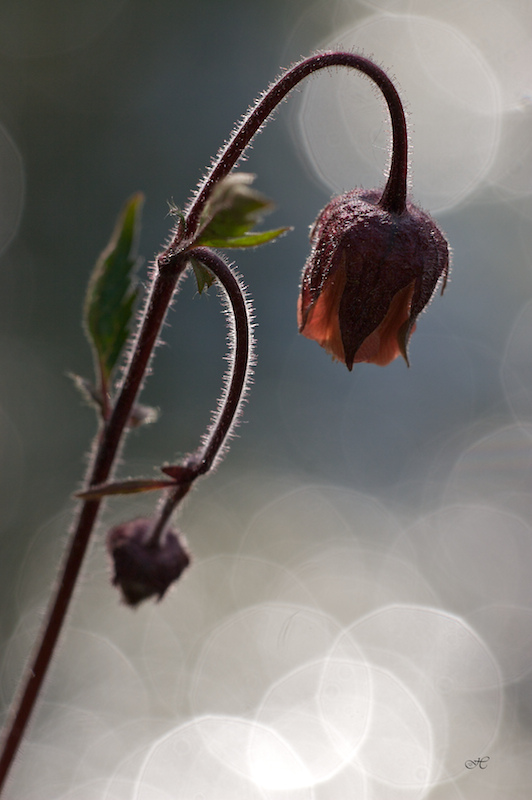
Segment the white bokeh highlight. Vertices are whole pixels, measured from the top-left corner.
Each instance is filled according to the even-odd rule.
[[[500,128],[501,100],[497,78],[481,53],[458,29],[437,20],[413,15],[378,15],[364,20],[355,27],[340,32],[322,45],[324,49],[336,48],[351,49],[373,58],[395,78],[410,119],[411,179],[415,199],[423,207],[436,211],[450,208],[462,201],[476,189],[491,167],[497,151]],[[390,145],[390,127],[387,111],[376,97],[376,89],[351,70],[337,70],[328,75],[317,75],[306,87],[300,114],[298,134],[315,171],[331,190],[338,193],[360,185],[366,187],[383,186]]]
[[[30,741],[28,755],[47,777],[39,786],[39,800],[83,800],[93,789],[105,800],[156,800],[179,797],[284,800],[380,800],[460,797],[471,778],[464,761],[486,755],[495,762],[519,730],[505,721],[504,687],[528,679],[531,605],[527,581],[512,580],[511,564],[528,562],[531,534],[522,516],[493,502],[490,510],[470,497],[406,524],[369,496],[338,487],[306,486],[288,478],[289,491],[280,492],[264,477],[253,490],[249,487],[233,484],[247,499],[246,516],[236,551],[199,560],[163,604],[147,605],[136,612],[109,604],[106,570],[95,550],[77,613]],[[9,684],[22,660],[35,616],[24,616],[3,673]],[[35,798],[35,771],[15,769],[12,797]],[[462,493],[468,489],[463,472],[473,445],[457,463]],[[218,509],[221,525],[234,503],[228,495]],[[199,510],[196,524],[213,513],[213,507]]]

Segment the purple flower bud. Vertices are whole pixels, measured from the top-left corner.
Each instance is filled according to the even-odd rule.
[[[408,363],[407,350],[409,338],[414,331],[417,317],[430,301],[441,278],[443,294],[449,271],[449,248],[444,235],[429,215],[408,201],[402,214],[391,213],[380,206],[380,192],[357,189],[333,199],[320,213],[311,233],[312,250],[304,269],[298,308],[299,331],[308,338],[315,340],[336,359],[345,363],[350,371],[354,363],[367,362],[385,366],[401,354]]]
[[[154,595],[161,599],[172,582],[178,579],[183,571],[190,564],[190,557],[185,547],[181,534],[176,530],[168,529],[163,535],[162,539],[154,543],[151,537],[156,523],[155,519],[138,518],[121,524],[111,529],[107,535],[107,548],[113,560],[114,568],[113,585],[120,587],[124,602],[131,606],[136,606],[142,601]]]

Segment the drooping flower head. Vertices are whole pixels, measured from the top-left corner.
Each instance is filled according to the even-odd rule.
[[[384,366],[401,354],[408,363],[407,347],[418,316],[430,301],[440,280],[444,291],[449,271],[449,251],[446,239],[432,218],[407,200],[402,214],[387,210],[380,205],[381,192],[356,189],[332,200],[320,213],[311,232],[311,253],[304,268],[298,307],[298,323],[300,332],[308,338],[315,340],[336,359],[344,362],[350,371],[354,363],[367,362]]]

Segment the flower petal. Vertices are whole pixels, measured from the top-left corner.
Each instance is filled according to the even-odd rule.
[[[305,337],[314,340],[336,359],[345,363],[345,357],[339,323],[339,307],[345,284],[345,269],[337,269],[333,279],[328,282],[316,301],[307,311],[306,320],[303,319],[301,295],[298,300],[298,322],[300,331]]]
[[[356,352],[353,363],[371,363],[381,366],[385,366],[402,354],[408,365],[405,336],[400,336],[401,331],[410,318],[410,308],[415,286],[414,280],[410,285],[406,286],[395,295],[384,318],[377,328],[367,338]],[[415,324],[410,332],[415,329]]]

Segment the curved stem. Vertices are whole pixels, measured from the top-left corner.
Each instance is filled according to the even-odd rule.
[[[176,507],[188,492],[192,486],[192,482],[178,485],[175,489],[171,490],[164,502],[156,524],[151,532],[148,544],[149,547],[157,547],[166,527]]]
[[[157,259],[158,272],[152,284],[149,300],[145,310],[126,375],[109,418],[97,438],[95,455],[86,482],[87,487],[102,484],[111,476],[132,408],[143,382],[158,335],[179,279],[191,253],[218,277],[228,293],[233,310],[237,332],[235,358],[229,388],[223,399],[223,406],[195,461],[198,476],[209,471],[224,444],[238,410],[249,372],[249,321],[244,297],[232,272],[219,257],[205,248],[193,248],[203,209],[215,185],[230,172],[259,129],[275,108],[298,83],[313,72],[332,66],[346,66],[364,73],[381,89],[390,111],[393,137],[391,169],[380,203],[389,212],[401,214],[405,207],[408,151],[406,124],[400,99],[391,81],[383,71],[369,60],[355,54],[338,52],[319,54],[304,60],[289,70],[271,86],[245,118],[221,152],[189,207],[185,218],[169,247]],[[77,581],[89,540],[99,512],[101,500],[88,500],[82,505],[58,582],[55,596],[51,603],[40,640],[7,724],[0,764],[0,793],[16,754],[55,649]],[[169,498],[163,512],[167,521],[175,504],[186,493],[184,485]]]
[[[192,476],[171,492],[164,503],[159,518],[150,538],[150,543],[155,545],[159,540],[173,512],[181,500],[188,492],[194,480],[210,470],[221,451],[234,423],[246,391],[246,386],[250,373],[253,340],[250,322],[251,311],[239,282],[231,268],[213,251],[203,246],[188,251],[187,255],[193,258],[209,269],[221,283],[227,295],[230,304],[234,322],[234,346],[231,351],[232,364],[228,387],[219,404],[220,411],[214,423],[210,426],[205,435],[203,445],[198,452],[188,459],[186,466],[192,470]]]
[[[186,215],[186,240],[191,241],[197,231],[202,211],[215,185],[231,171],[255,135],[276,107],[300,81],[316,71],[334,66],[343,66],[355,69],[370,78],[380,88],[388,107],[392,124],[392,159],[388,179],[380,201],[382,207],[391,212],[400,214],[404,211],[406,199],[408,159],[407,127],[403,107],[399,96],[391,80],[383,70],[371,61],[359,55],[347,52],[329,52],[309,57],[295,65],[272,84],[235,130],[231,138],[221,151],[190,205]],[[180,246],[177,237],[171,246]]]
[[[198,464],[197,475],[202,475],[210,470],[222,447],[231,429],[245,393],[252,350],[252,338],[250,322],[250,312],[242,289],[232,270],[216,253],[205,247],[199,247],[190,251],[190,255],[204,265],[219,279],[227,294],[233,314],[235,330],[235,340],[231,375],[227,391],[220,401],[220,412],[214,424],[206,433],[203,446],[194,458],[194,462]]]

